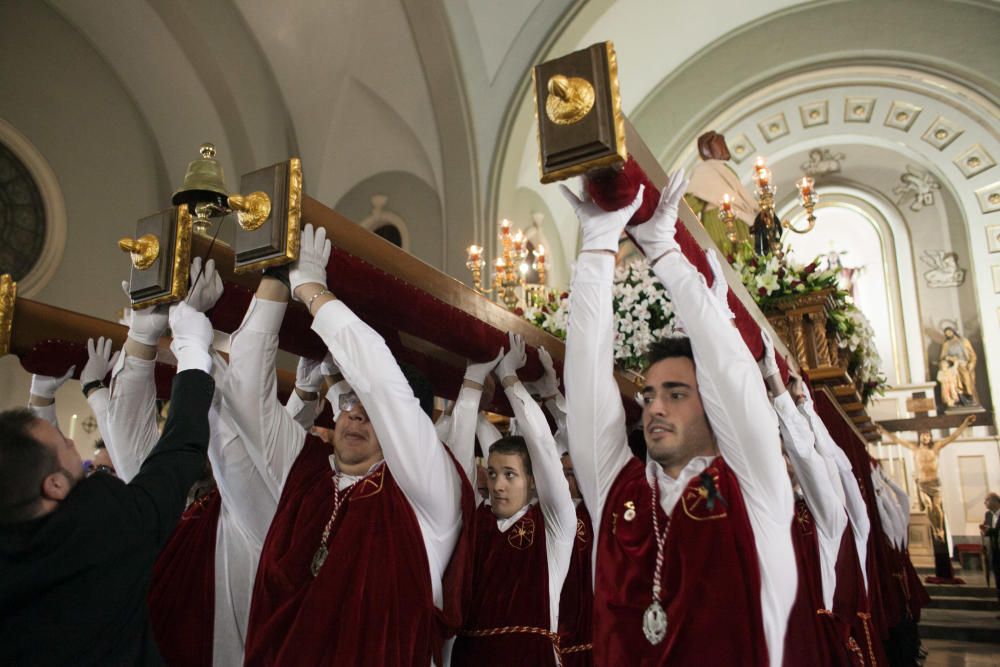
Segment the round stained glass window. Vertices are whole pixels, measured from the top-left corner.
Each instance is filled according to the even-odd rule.
[[[0,143],[0,273],[10,273],[16,282],[26,276],[40,258],[44,246],[46,224],[43,200],[39,187],[25,165],[4,145]]]

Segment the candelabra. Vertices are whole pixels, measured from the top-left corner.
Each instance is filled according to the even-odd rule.
[[[803,234],[807,233],[815,227],[816,219],[814,212],[815,207],[818,201],[818,196],[814,187],[814,179],[805,175],[796,185],[799,191],[799,200],[807,214],[807,227],[800,229],[795,227],[789,223],[783,222],[784,227],[796,233]]]
[[[467,267],[472,273],[473,288],[485,295],[492,294],[508,308],[513,310],[524,300],[528,292],[539,287],[545,283],[546,275],[546,258],[544,246],[540,245],[529,251],[527,238],[521,230],[512,233],[511,222],[505,219],[499,223],[498,238],[500,245],[500,252],[493,262],[494,272],[491,288],[484,288],[482,282],[482,270],[485,264],[482,254],[484,249],[476,244],[467,247]],[[527,276],[532,269],[538,273],[538,284],[527,283]],[[529,255],[534,257],[529,263]]]

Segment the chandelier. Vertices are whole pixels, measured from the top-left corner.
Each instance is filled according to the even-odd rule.
[[[498,239],[500,243],[500,253],[492,262],[494,272],[490,288],[484,288],[482,284],[482,270],[485,265],[483,256],[484,248],[475,244],[468,246],[466,267],[471,271],[474,289],[484,295],[493,295],[509,309],[513,310],[526,301],[528,293],[545,285],[546,277],[546,260],[545,249],[541,244],[529,248],[529,241],[522,230],[518,229],[512,233],[512,226],[510,220],[504,219],[498,224]],[[531,271],[537,272],[537,283],[529,282],[528,278]]]

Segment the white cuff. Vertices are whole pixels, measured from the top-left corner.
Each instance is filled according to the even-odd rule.
[[[206,373],[210,374],[212,366],[212,358],[208,351],[194,347],[186,347],[179,350],[174,350],[174,353],[177,358],[177,371],[178,373],[188,370],[195,369],[204,371]]]

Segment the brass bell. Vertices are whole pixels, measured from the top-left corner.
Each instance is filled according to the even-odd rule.
[[[227,201],[229,193],[224,181],[223,168],[215,158],[215,146],[210,143],[203,143],[200,148],[201,158],[189,163],[182,186],[172,196],[172,202],[176,207],[186,203],[191,211],[206,211],[206,207],[198,205],[207,204],[219,211],[228,210]]]

